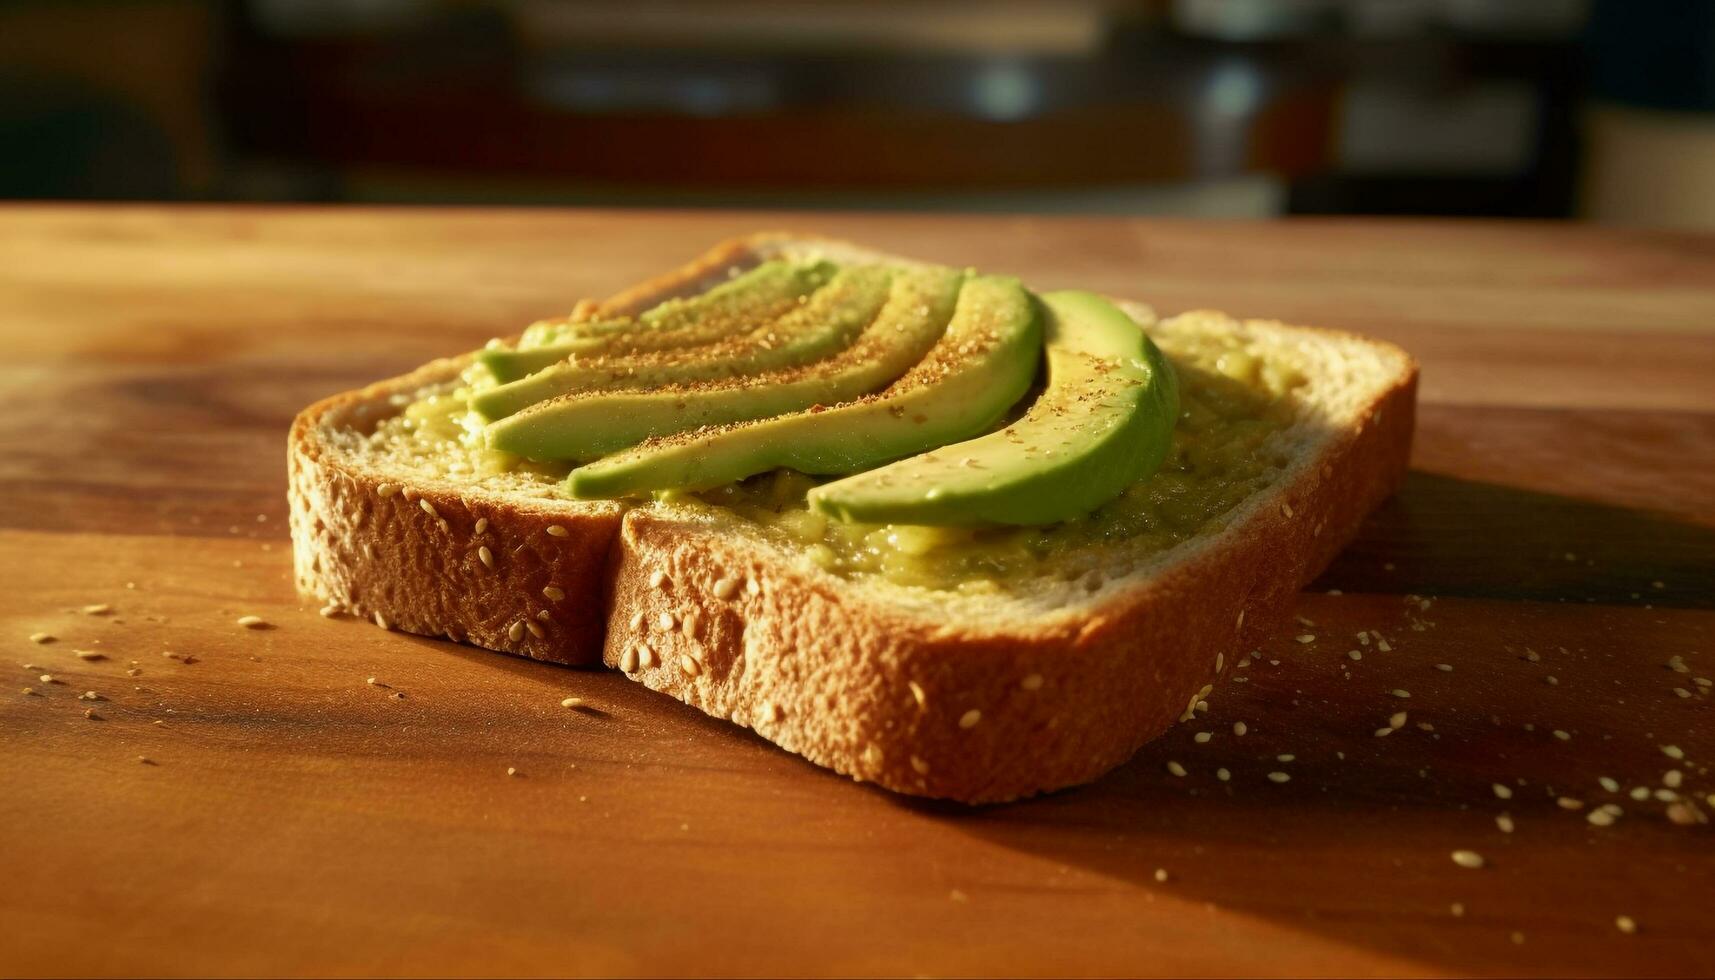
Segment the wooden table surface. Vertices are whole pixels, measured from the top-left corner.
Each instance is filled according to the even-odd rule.
[[[1551,225],[1321,221],[1248,224],[1041,218],[516,211],[6,206],[0,209],[0,446],[0,671],[0,974],[1447,974],[1480,973],[1708,974],[1715,971],[1715,824],[1676,824],[1715,812],[1715,735],[1707,683],[1715,661],[1715,237]],[[320,616],[292,593],[284,508],[284,434],[291,415],[312,400],[462,349],[682,260],[724,236],[774,225],[851,237],[900,253],[1024,274],[1041,288],[1076,284],[1148,300],[1165,312],[1200,306],[1356,330],[1401,343],[1422,361],[1422,408],[1412,476],[1243,674],[1214,694],[1208,721],[1178,727],[1097,785],[978,811],[905,799],[837,777],[613,674],[557,668]],[[1606,802],[1624,808],[1611,827],[1587,819]],[[1453,863],[1458,848],[1482,854],[1481,870]],[[243,614],[265,616],[272,630],[237,628]],[[573,694],[598,710],[562,710]]]

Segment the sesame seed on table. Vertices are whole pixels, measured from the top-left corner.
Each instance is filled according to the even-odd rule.
[[[0,205],[0,381],[9,393],[0,479],[0,628],[12,684],[1,697],[0,973],[463,973],[1697,974],[1715,962],[1704,897],[1715,891],[1715,385],[1715,239],[1679,233],[1525,224],[1393,221],[1241,223],[891,215]],[[628,679],[636,670],[709,671],[674,639],[688,609],[614,624],[635,640],[619,671],[574,670],[480,651],[292,594],[282,445],[290,416],[316,398],[396,374],[648,276],[729,235],[781,226],[852,238],[887,250],[1142,299],[1163,312],[1202,307],[1364,332],[1406,346],[1424,368],[1412,475],[1264,642],[1205,664],[1207,690],[1184,691],[1185,719],[1097,784],[984,810],[905,800],[823,771]],[[975,701],[925,681],[897,695],[969,740],[1005,722],[1006,699]],[[591,596],[580,582],[532,583],[535,612],[497,627],[533,642]],[[499,519],[462,536],[455,560],[497,582],[524,546]],[[736,568],[710,587],[720,602],[743,602],[759,584]],[[419,521],[458,517],[392,484]],[[1055,680],[1032,674],[1006,697],[1046,697]],[[780,724],[790,704],[757,707],[751,724]],[[686,587],[663,572],[653,587],[666,598]]]

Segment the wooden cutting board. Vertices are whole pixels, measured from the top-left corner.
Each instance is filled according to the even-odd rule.
[[[0,207],[0,441],[0,741],[0,974],[1429,974],[1488,973],[1707,974],[1715,970],[1715,824],[1675,824],[1715,813],[1715,738],[1708,685],[1715,663],[1715,238],[1555,225],[1300,221],[1260,224],[1024,218],[433,210]],[[851,237],[896,252],[1139,297],[1166,311],[1205,306],[1361,331],[1401,343],[1423,362],[1415,473],[1247,668],[1215,694],[1207,718],[1178,727],[1098,784],[1019,804],[975,810],[909,800],[837,777],[613,674],[552,667],[321,616],[292,593],[284,518],[284,433],[292,413],[312,400],[466,348],[688,258],[723,236],[777,226]],[[1610,802],[1624,811],[1608,827],[1589,815]],[[1466,848],[1486,861],[1470,870],[1450,858]]]

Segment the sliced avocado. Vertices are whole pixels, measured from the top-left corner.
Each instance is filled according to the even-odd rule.
[[[724,381],[671,385],[651,390],[594,391],[559,396],[486,426],[489,447],[540,460],[588,460],[636,445],[643,440],[706,426],[756,419],[847,400],[878,389],[900,377],[930,349],[945,329],[955,304],[964,273],[941,267],[914,267],[894,271],[886,303],[851,346],[825,360]]]
[[[807,494],[812,508],[844,521],[930,525],[1047,525],[1081,515],[1116,497],[1129,485],[1157,470],[1167,455],[1178,410],[1177,380],[1169,364],[1136,323],[1108,301],[1087,292],[1067,291],[1044,294],[1048,374],[1046,387],[1022,418],[1000,431],[817,487]]]
[[[471,398],[470,406],[488,420],[503,418],[542,401],[572,392],[694,383],[752,374],[808,363],[849,345],[888,300],[891,274],[885,266],[852,266],[838,271],[828,283],[780,317],[723,340],[686,349],[660,350],[621,356],[576,358],[555,364],[526,377],[478,393]]]
[[[797,262],[770,260],[696,295],[666,300],[636,318],[549,321],[528,327],[517,348],[491,348],[478,352],[477,357],[501,383],[511,382],[576,355],[599,353],[607,354],[695,347],[765,324],[787,313],[833,277],[837,267],[826,261]]]
[[[924,359],[882,392],[840,405],[679,434],[650,441],[572,471],[565,485],[574,498],[607,498],[665,489],[701,489],[781,467],[814,474],[850,473],[969,437],[990,428],[1026,393],[1036,373],[1042,346],[1042,320],[1031,297],[1015,278],[984,276],[965,281],[946,331]]]

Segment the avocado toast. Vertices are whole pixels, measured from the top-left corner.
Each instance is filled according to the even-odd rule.
[[[1030,294],[1018,280],[908,261],[825,239],[765,234],[727,243],[673,272],[501,344],[313,405],[294,422],[289,448],[296,583],[303,592],[392,628],[568,664],[604,664],[820,764],[900,792],[975,802],[1007,800],[1095,779],[1196,706],[1404,476],[1415,408],[1415,365],[1398,348],[1345,334],[1194,312],[1158,321],[1146,307],[1079,293]],[[553,370],[585,379],[538,400],[473,411],[484,395]],[[853,298],[826,308],[857,312],[845,324],[801,315],[843,275]],[[724,288],[722,311],[756,305],[724,326],[681,310]]]

